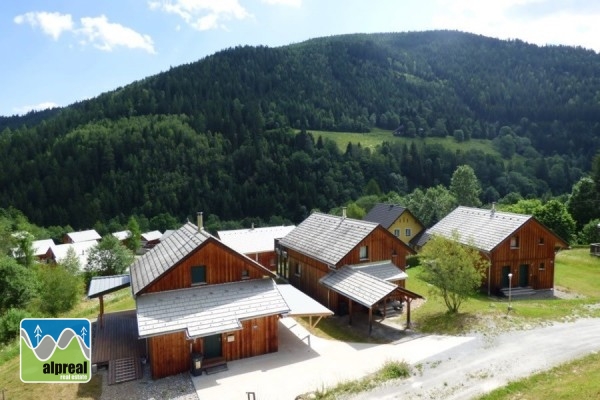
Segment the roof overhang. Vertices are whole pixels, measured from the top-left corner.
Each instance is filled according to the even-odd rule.
[[[349,268],[342,268],[342,269],[331,272],[321,279],[319,282],[326,287],[366,307],[370,308],[385,298],[397,289],[397,285],[360,271]]]
[[[128,273],[127,275],[101,276],[93,277],[90,283],[87,298],[94,298],[99,297],[130,286],[131,282],[130,276]]]
[[[322,305],[311,297],[302,292],[290,284],[279,284],[276,286],[291,310],[285,315],[289,316],[302,317],[308,317],[315,316],[324,317],[333,315],[335,313]]]

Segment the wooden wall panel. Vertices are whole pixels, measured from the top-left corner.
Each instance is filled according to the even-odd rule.
[[[217,242],[213,241],[209,241],[193,253],[146,288],[143,292],[147,293],[191,287],[191,268],[194,266],[206,265],[206,276],[207,284],[216,284],[234,282],[242,280],[242,270],[248,270],[249,274],[249,279],[256,279],[264,277],[266,272],[259,268],[253,263],[246,258],[234,252]]]
[[[191,363],[190,352],[190,342],[186,340],[184,332],[175,333],[148,338],[148,346],[152,375],[153,379],[156,379],[185,372],[190,370]]]
[[[269,316],[267,317],[258,318],[242,321],[243,329],[225,334],[223,336],[223,356],[229,361],[270,353],[278,351],[278,316]]]
[[[492,294],[497,294],[503,286],[503,278],[502,273],[504,265],[509,267],[512,274],[512,286],[517,288],[522,279],[520,265],[528,265],[528,285],[535,289],[550,289],[554,287],[554,275],[555,247],[563,244],[557,242],[555,236],[535,220],[531,220],[513,234],[519,236],[519,248],[511,248],[511,236],[493,250],[490,257],[492,263],[490,284]],[[487,278],[483,286],[487,287]]]
[[[247,253],[246,255],[253,260],[257,262],[263,266],[271,271],[276,272],[277,264],[276,266],[277,257],[275,251],[267,251],[269,252],[255,253]]]

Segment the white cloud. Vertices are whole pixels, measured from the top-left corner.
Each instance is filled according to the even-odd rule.
[[[116,47],[122,46],[133,49],[141,49],[147,51],[148,53],[155,54],[153,41],[149,35],[140,34],[132,29],[117,23],[113,23],[109,22],[106,16],[102,15],[98,17],[87,17],[81,18],[81,29],[77,29],[77,34],[84,37],[83,43],[91,43],[96,47],[104,51],[111,51]]]
[[[34,105],[27,105],[13,108],[13,110],[16,114],[23,115],[31,111],[39,111],[53,108],[60,107],[59,105],[53,102],[44,102]]]
[[[43,32],[57,40],[63,32],[69,32],[79,38],[78,42],[82,45],[92,44],[97,48],[104,51],[111,51],[117,47],[126,47],[132,49],[141,49],[152,54],[156,54],[152,38],[148,35],[139,33],[132,29],[117,23],[109,22],[106,16],[102,15],[98,17],[84,17],[80,19],[80,27],[76,27],[71,14],[61,14],[57,12],[29,12],[15,17],[13,21],[17,24],[22,24],[27,23],[33,27],[39,26]]]
[[[436,8],[436,14],[433,19],[434,25],[441,28],[461,30],[503,39],[519,39],[539,45],[561,45],[580,46],[600,52],[600,7],[588,7],[584,10],[576,4],[542,0],[499,0],[491,2],[475,2],[468,0],[445,0],[440,2],[441,7]]]
[[[267,4],[270,5],[280,5],[296,7],[300,7],[302,4],[302,0],[262,0],[262,2]]]
[[[158,10],[177,15],[182,18],[185,22],[194,28],[200,31],[220,28],[224,29],[226,28],[222,21],[226,21],[234,19],[242,20],[253,16],[244,9],[237,0],[159,0],[148,2],[150,9],[154,10]]]
[[[63,31],[72,31],[74,26],[71,14],[61,14],[57,12],[29,12],[24,14],[16,16],[14,20],[15,23],[20,24],[27,23],[33,27],[39,26],[45,34],[52,36],[54,40],[57,40]]]

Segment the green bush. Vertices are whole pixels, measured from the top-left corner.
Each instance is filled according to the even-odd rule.
[[[414,255],[412,256],[408,256],[406,259],[407,268],[411,268],[416,267],[420,265],[420,260],[418,255]]]
[[[32,316],[26,310],[11,308],[0,318],[0,343],[6,343],[18,336],[20,328],[20,323],[23,318],[28,318]]]

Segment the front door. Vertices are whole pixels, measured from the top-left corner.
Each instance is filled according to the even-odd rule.
[[[222,343],[221,345],[222,337],[221,333],[216,335],[209,336],[203,337],[204,345],[204,358],[207,359],[214,358],[222,356]]]
[[[504,266],[503,265],[501,274],[502,284],[502,288],[508,288],[509,286],[509,279],[508,275],[510,272],[510,266]]]
[[[519,266],[519,286],[521,287],[525,287],[529,286],[529,265],[527,264],[523,264]]]

